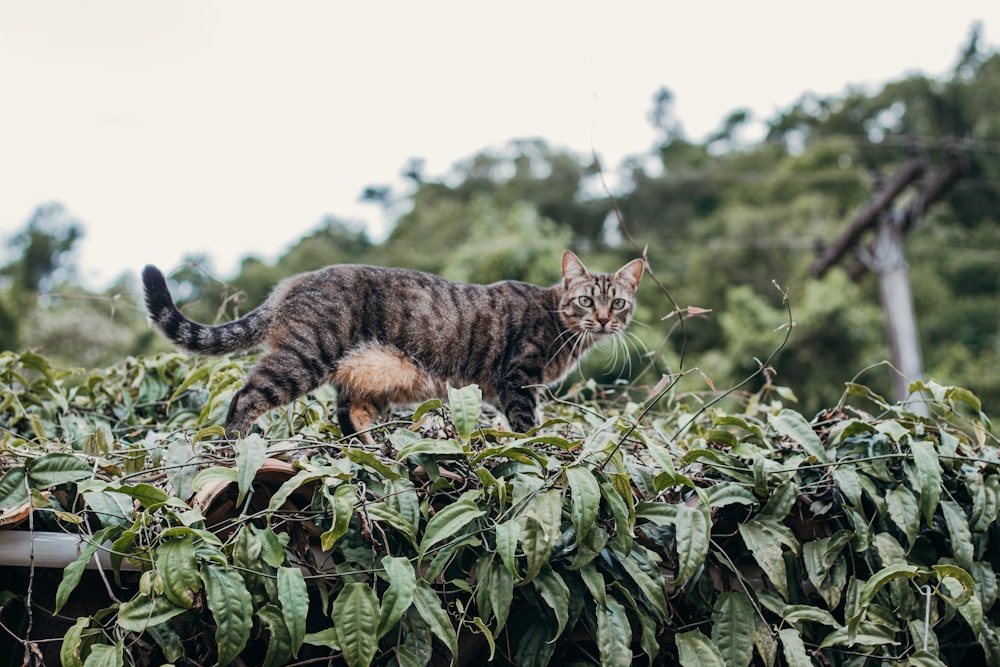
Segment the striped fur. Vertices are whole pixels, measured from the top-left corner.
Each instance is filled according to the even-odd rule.
[[[242,318],[216,327],[192,322],[176,308],[161,271],[150,265],[143,270],[146,305],[152,324],[179,347],[199,354],[218,355],[264,346],[267,351],[250,371],[246,383],[232,399],[225,426],[228,435],[245,436],[256,419],[267,410],[286,404],[321,385],[331,383],[338,392],[338,421],[345,436],[363,431],[386,405],[415,402],[443,394],[446,382],[456,387],[476,382],[482,389],[485,399],[501,408],[513,430],[524,433],[536,424],[537,385],[552,384],[570,372],[591,344],[622,332],[632,318],[635,292],[643,272],[642,260],[634,260],[614,274],[592,274],[572,252],[565,251],[562,264],[563,282],[547,288],[510,280],[488,285],[456,283],[418,271],[357,265],[337,265],[293,277],[279,284],[263,305]]]

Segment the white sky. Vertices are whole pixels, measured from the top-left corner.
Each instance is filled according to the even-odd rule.
[[[893,0],[710,2],[606,2],[550,0],[471,1],[265,2],[254,0],[35,0],[0,3],[0,238],[6,243],[42,202],[61,201],[87,228],[78,256],[84,282],[95,287],[151,261],[171,270],[187,254],[207,252],[221,278],[233,275],[239,258],[252,253],[272,260],[329,214],[378,226],[382,221],[377,207],[357,201],[365,185],[396,183],[408,158],[425,158],[429,176],[441,176],[457,161],[515,138],[534,137],[586,154],[595,149],[609,171],[626,156],[649,152],[656,136],[647,119],[655,90],[666,85],[675,94],[675,109],[690,139],[700,140],[736,108],[749,107],[763,121],[807,92],[841,94],[849,84],[873,86],[916,72],[946,76],[976,21],[983,23],[985,45],[996,47],[1000,30],[1000,1],[952,0],[946,4]]]

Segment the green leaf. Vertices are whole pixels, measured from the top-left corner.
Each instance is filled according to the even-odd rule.
[[[17,466],[8,470],[0,481],[0,510],[3,510],[21,506],[27,504],[29,497],[29,493],[26,481],[26,469],[22,466]]]
[[[291,655],[296,658],[303,642],[306,631],[306,618],[309,606],[309,595],[303,575],[298,567],[278,567],[277,576],[278,597],[281,607],[281,611],[291,644]]]
[[[457,635],[454,627],[440,600],[432,588],[425,581],[419,581],[415,592],[414,605],[420,616],[432,632],[448,649],[454,660],[458,655],[458,648]]]
[[[274,604],[266,604],[255,613],[261,624],[267,628],[269,634],[266,651],[260,667],[280,667],[287,664],[292,655],[292,640],[286,622],[286,618]]]
[[[608,598],[606,606],[598,606],[596,610],[597,622],[597,641],[601,659],[601,665],[607,667],[628,667],[633,664],[630,646],[632,634],[630,625],[624,606],[613,598]]]
[[[692,507],[684,505],[679,505],[675,522],[675,534],[678,568],[674,584],[678,585],[687,581],[704,563],[708,553],[710,541],[711,521],[708,508],[700,503]]]
[[[781,542],[775,538],[775,533],[761,521],[755,518],[745,523],[738,524],[737,528],[745,544],[753,556],[755,560],[784,599],[788,601],[788,583]]]
[[[124,629],[131,632],[142,633],[148,628],[166,622],[185,611],[184,608],[174,605],[164,596],[160,596],[153,599],[139,594],[137,597],[120,605],[118,609],[117,624]]]
[[[531,581],[548,561],[554,547],[554,540],[550,539],[549,533],[535,516],[529,515],[524,520],[519,536],[519,540],[526,559],[526,569],[522,582]]]
[[[454,536],[463,528],[486,513],[480,508],[473,499],[478,496],[478,492],[470,492],[438,512],[428,521],[418,551],[418,560],[422,561],[428,549],[442,541]]]
[[[443,406],[443,402],[438,398],[433,398],[427,400],[416,408],[412,416],[412,422],[418,422],[426,414],[435,410],[441,409]]]
[[[162,541],[156,550],[156,567],[162,577],[164,588],[164,594],[170,602],[179,607],[189,609],[194,605],[194,594],[201,590],[202,584],[195,561],[195,551],[192,538],[189,536],[181,539]]]
[[[236,440],[236,459],[238,494],[237,505],[242,507],[246,495],[251,489],[256,476],[266,457],[267,443],[257,434],[251,434],[247,437]]]
[[[250,636],[253,622],[253,607],[251,597],[239,573],[227,567],[210,563],[202,565],[201,574],[204,585],[207,604],[216,625],[215,640],[218,652],[218,661],[220,665],[227,665],[234,661],[244,649]]]
[[[88,563],[103,543],[122,530],[117,526],[110,526],[99,531],[94,535],[92,540],[84,544],[77,559],[64,568],[63,577],[56,591],[54,612],[58,613],[68,600],[71,594],[78,584]]]
[[[668,618],[668,612],[663,579],[657,567],[645,548],[637,544],[628,554],[624,554],[616,547],[611,547],[612,553],[618,557],[619,561],[625,570],[661,621]]]
[[[347,583],[334,602],[331,616],[344,657],[350,667],[366,667],[371,664],[377,649],[377,632],[380,614],[378,599],[369,586],[361,582]]]
[[[603,481],[600,485],[602,496],[611,510],[615,523],[616,539],[626,553],[631,549],[634,535],[635,517],[635,508],[627,504],[621,496],[610,483]]]
[[[718,648],[727,667],[748,667],[752,657],[755,637],[755,614],[747,593],[734,591],[720,593],[716,603],[716,612],[713,616],[712,641]]]
[[[723,657],[717,647],[703,634],[698,629],[680,633],[675,636],[675,641],[678,651],[680,667],[726,667]]]
[[[783,654],[788,667],[812,667],[812,662],[806,650],[802,639],[798,631],[794,628],[785,628],[778,631],[782,647]]]
[[[754,505],[758,502],[752,491],[743,485],[733,482],[728,482],[724,481],[710,487],[704,491],[709,506],[715,508],[722,507],[732,504]]]
[[[71,454],[57,453],[49,453],[28,462],[27,467],[28,477],[32,487],[42,489],[61,484],[75,482],[89,477],[93,474],[90,466]]]
[[[796,624],[804,621],[826,625],[833,628],[838,628],[842,627],[829,611],[812,606],[804,605],[787,605],[784,609],[782,613],[783,620],[790,624]]]
[[[536,590],[548,606],[553,610],[557,623],[556,635],[549,640],[554,640],[561,636],[565,629],[569,614],[570,591],[563,579],[553,571],[551,567],[545,566],[539,573],[532,582]]]
[[[335,627],[329,627],[313,633],[307,633],[304,639],[304,643],[315,646],[319,646],[327,648],[335,652],[340,652],[340,646]]]
[[[887,493],[886,499],[889,515],[892,520],[906,536],[908,545],[912,547],[918,535],[920,520],[920,512],[917,500],[907,486],[899,485]]]
[[[377,629],[377,638],[380,639],[393,629],[413,602],[416,586],[416,578],[413,566],[407,558],[390,556],[386,555],[382,560],[382,565],[390,585],[382,596],[380,617]]]
[[[960,567],[967,571],[973,570],[974,549],[971,532],[969,526],[968,519],[962,507],[952,500],[942,500],[940,504],[949,534],[954,557]]]
[[[506,568],[512,576],[517,576],[516,565],[516,550],[517,544],[520,538],[521,526],[517,520],[509,520],[502,523],[495,525],[497,550]]]
[[[348,447],[344,447],[341,451],[350,460],[360,465],[375,471],[380,475],[387,480],[397,479],[401,476],[387,465],[374,454],[368,451],[360,449]]]
[[[478,422],[482,409],[482,392],[478,385],[473,384],[457,389],[449,385],[447,388],[449,405],[457,433],[463,442],[468,442],[478,426]]]
[[[591,470],[585,466],[573,465],[566,468],[565,472],[572,496],[571,515],[571,520],[577,532],[578,537],[582,539],[595,529],[601,497],[599,484]]]
[[[386,524],[394,529],[404,537],[412,546],[416,547],[417,543],[416,535],[412,524],[395,509],[389,505],[385,501],[365,505],[364,510],[370,520],[377,522]]]
[[[64,634],[60,649],[60,662],[62,667],[83,667],[81,652],[82,644],[82,634],[89,626],[90,618],[86,616],[78,618],[73,626]]]
[[[782,409],[779,413],[768,415],[768,422],[780,435],[790,438],[801,446],[806,453],[820,462],[830,462],[829,456],[820,439],[811,426],[801,414],[791,409]]]
[[[942,471],[937,450],[933,442],[926,441],[911,443],[911,450],[916,468],[920,489],[920,507],[927,525],[933,525],[933,518],[940,498],[942,487]]]
[[[91,651],[84,663],[84,667],[122,667],[124,663],[124,639],[120,637],[114,645],[96,644],[91,647]]]
[[[332,528],[321,535],[321,547],[323,551],[330,551],[338,540],[347,533],[354,510],[354,504],[357,499],[357,490],[354,485],[345,483],[338,486],[329,499],[333,515],[333,523]]]

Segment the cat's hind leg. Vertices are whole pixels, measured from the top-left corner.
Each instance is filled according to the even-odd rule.
[[[372,445],[373,441],[366,431],[387,403],[374,399],[360,399],[352,396],[350,392],[342,387],[338,387],[337,417],[341,432],[345,438],[356,434],[366,445]]]

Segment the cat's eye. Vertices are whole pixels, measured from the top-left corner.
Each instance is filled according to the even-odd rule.
[[[623,298],[617,298],[612,301],[611,305],[612,309],[619,310],[625,307],[626,303]]]
[[[586,295],[578,297],[578,303],[583,307],[588,308],[593,307],[594,303],[592,298]]]

